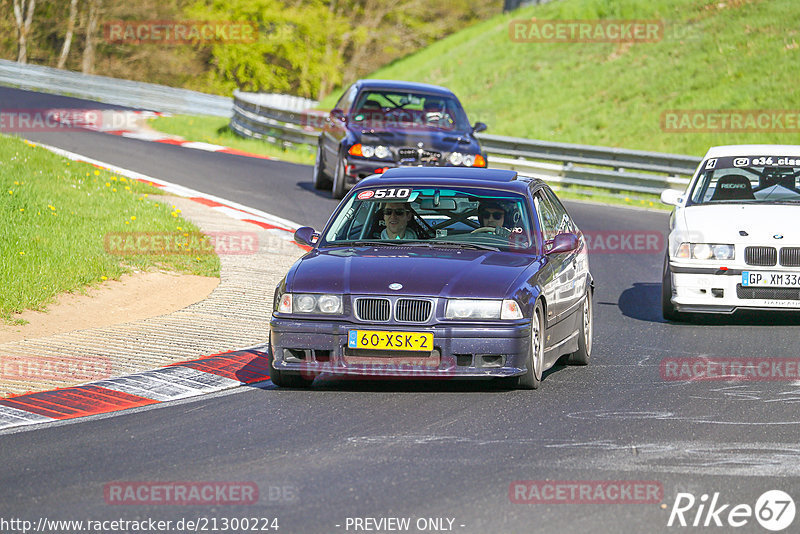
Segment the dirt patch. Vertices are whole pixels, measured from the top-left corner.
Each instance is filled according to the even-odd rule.
[[[66,294],[59,297],[57,303],[50,305],[47,312],[27,311],[13,317],[29,321],[23,325],[0,325],[0,344],[90,328],[101,327],[153,317],[177,311],[206,298],[219,284],[219,278],[163,272],[140,272],[121,276],[119,281],[110,280],[95,288],[88,289],[86,294]]]

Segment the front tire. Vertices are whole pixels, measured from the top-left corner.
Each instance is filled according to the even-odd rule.
[[[591,288],[587,288],[586,296],[583,305],[581,317],[581,327],[579,332],[578,345],[578,350],[570,355],[566,363],[573,365],[588,365],[590,360],[592,348],[593,324],[593,298]]]
[[[665,258],[662,280],[661,302],[662,308],[662,315],[665,320],[672,321],[685,321],[687,318],[686,314],[677,311],[671,299],[673,291],[671,272],[669,265],[669,258],[667,254]]]
[[[313,378],[309,379],[299,374],[289,374],[275,369],[273,362],[274,360],[272,352],[271,340],[270,339],[268,354],[268,367],[270,380],[278,387],[297,388],[306,388],[310,387],[313,381]]]
[[[518,387],[521,389],[537,389],[540,385],[542,377],[544,362],[544,316],[541,302],[537,302],[534,309],[531,321],[531,327],[530,340],[528,346],[528,355],[526,363],[527,372],[519,377]]]
[[[344,157],[340,157],[336,167],[336,169],[333,180],[332,195],[334,199],[342,199],[345,194],[345,179],[346,181],[345,169],[346,161]]]
[[[313,181],[315,189],[320,190],[328,190],[331,186],[331,181],[327,174],[324,171],[324,164],[322,147],[321,142],[318,144],[313,173]]]

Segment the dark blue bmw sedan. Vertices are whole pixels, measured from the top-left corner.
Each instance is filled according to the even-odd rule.
[[[319,189],[332,188],[333,198],[341,199],[349,188],[363,178],[392,168],[406,166],[435,166],[486,167],[487,161],[475,134],[486,129],[486,124],[479,122],[471,125],[459,100],[449,89],[427,84],[388,80],[359,80],[346,90],[325,120],[319,139],[313,177],[315,187]]]
[[[321,233],[307,227],[298,229],[294,239],[313,248],[293,265],[276,290],[270,329],[270,377],[277,386],[307,387],[318,374],[378,377],[497,379],[522,388],[538,388],[543,372],[563,356],[568,363],[586,365],[591,355],[593,321],[592,300],[593,286],[584,237],[552,190],[543,181],[518,176],[514,171],[467,168],[397,168],[359,182],[339,205]]]

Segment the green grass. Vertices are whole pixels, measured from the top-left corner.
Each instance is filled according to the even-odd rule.
[[[150,126],[163,133],[180,136],[189,141],[198,141],[221,145],[248,152],[302,164],[313,164],[315,155],[313,147],[301,146],[286,149],[264,140],[243,138],[228,127],[229,120],[223,117],[178,115],[166,117],[158,117],[149,121]]]
[[[181,217],[179,211],[158,198],[159,189],[82,163],[73,162],[17,138],[0,136],[0,322],[16,322],[12,316],[27,309],[42,310],[60,293],[79,291],[108,279],[117,279],[126,272],[156,268],[209,276],[219,276],[219,259],[215,254],[187,255],[149,255],[125,256],[108,254],[105,249],[105,236],[112,232],[199,232],[198,228]]]
[[[487,133],[564,142],[699,155],[712,145],[748,143],[799,143],[799,133],[668,133],[661,130],[661,115],[667,110],[800,110],[797,68],[800,58],[800,2],[793,0],[564,0],[539,6],[532,6],[474,25],[373,73],[369,77],[434,83],[452,89],[462,101],[472,121],[484,121],[491,127]],[[657,19],[664,22],[664,39],[654,43],[623,44],[607,43],[516,43],[509,38],[509,23],[514,19]],[[341,92],[337,90],[319,105],[329,110]]]

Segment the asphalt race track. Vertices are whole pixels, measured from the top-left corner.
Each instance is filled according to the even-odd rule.
[[[389,531],[356,527],[352,518],[411,518],[412,528],[419,518],[445,518],[440,529],[466,533],[503,532],[659,532],[699,530],[666,525],[678,493],[691,493],[699,502],[684,515],[691,526],[702,495],[719,492],[718,504],[731,504],[719,517],[726,527],[706,527],[714,532],[730,531],[727,512],[738,503],[753,507],[764,491],[778,489],[800,498],[800,380],[665,380],[659,370],[663,358],[767,358],[798,357],[798,317],[744,315],[693,324],[668,324],[661,319],[659,299],[663,251],[638,253],[595,253],[590,260],[596,283],[594,352],[589,367],[560,367],[547,373],[539,391],[508,391],[483,383],[319,380],[311,390],[278,390],[269,382],[191,401],[0,434],[0,518],[119,519],[277,518],[281,533]],[[177,183],[320,229],[337,202],[313,189],[309,166],[200,151],[84,131],[24,134],[28,138]],[[104,497],[104,486],[118,481],[232,481],[254,483],[261,493],[257,504],[227,506],[109,505]],[[512,503],[514,481],[651,481],[664,487],[660,501],[644,504]],[[583,231],[613,234],[667,230],[667,214],[570,202],[566,205]],[[2,108],[88,107],[85,101],[0,88]],[[736,532],[765,532],[753,516]]]

